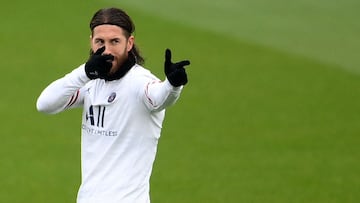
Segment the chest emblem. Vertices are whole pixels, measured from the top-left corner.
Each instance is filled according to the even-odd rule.
[[[112,92],[108,98],[108,103],[112,103],[115,99],[116,97],[116,93],[114,92]]]

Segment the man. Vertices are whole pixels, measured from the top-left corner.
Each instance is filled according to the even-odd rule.
[[[63,77],[53,82],[43,90],[37,101],[37,111],[53,114],[75,107],[83,107],[82,122],[81,156],[82,182],[78,192],[77,203],[143,203],[150,202],[149,191],[149,182],[166,107],[175,103],[183,87],[187,82],[187,77],[184,66],[191,64],[187,60],[176,63],[171,63],[171,51],[166,49],[164,66],[166,79],[162,82],[141,65],[144,61],[135,45],[133,33],[135,29],[133,22],[123,10],[115,8],[108,8],[97,11],[90,22],[91,36],[91,54],[88,61]]]

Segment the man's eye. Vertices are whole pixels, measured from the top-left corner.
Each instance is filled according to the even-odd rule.
[[[114,40],[112,40],[112,44],[116,44],[120,43],[120,40],[116,39]]]
[[[95,43],[98,44],[103,44],[105,42],[102,40],[96,40]]]

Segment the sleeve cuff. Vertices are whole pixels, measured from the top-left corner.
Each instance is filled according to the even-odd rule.
[[[175,87],[171,85],[172,84],[168,81],[167,77],[164,82],[166,87],[168,87],[166,88],[174,92],[179,92],[183,89],[183,85],[179,86],[180,87]]]
[[[79,78],[83,83],[88,83],[86,82],[90,81],[90,78],[87,77],[85,70],[85,64],[80,65],[77,69],[76,68],[73,72],[75,76],[76,75],[75,77]]]

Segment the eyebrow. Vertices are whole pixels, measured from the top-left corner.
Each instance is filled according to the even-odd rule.
[[[116,40],[121,40],[121,38],[119,37],[116,37],[108,39],[111,41]],[[105,41],[106,40],[102,37],[95,37],[94,40],[101,40]]]

